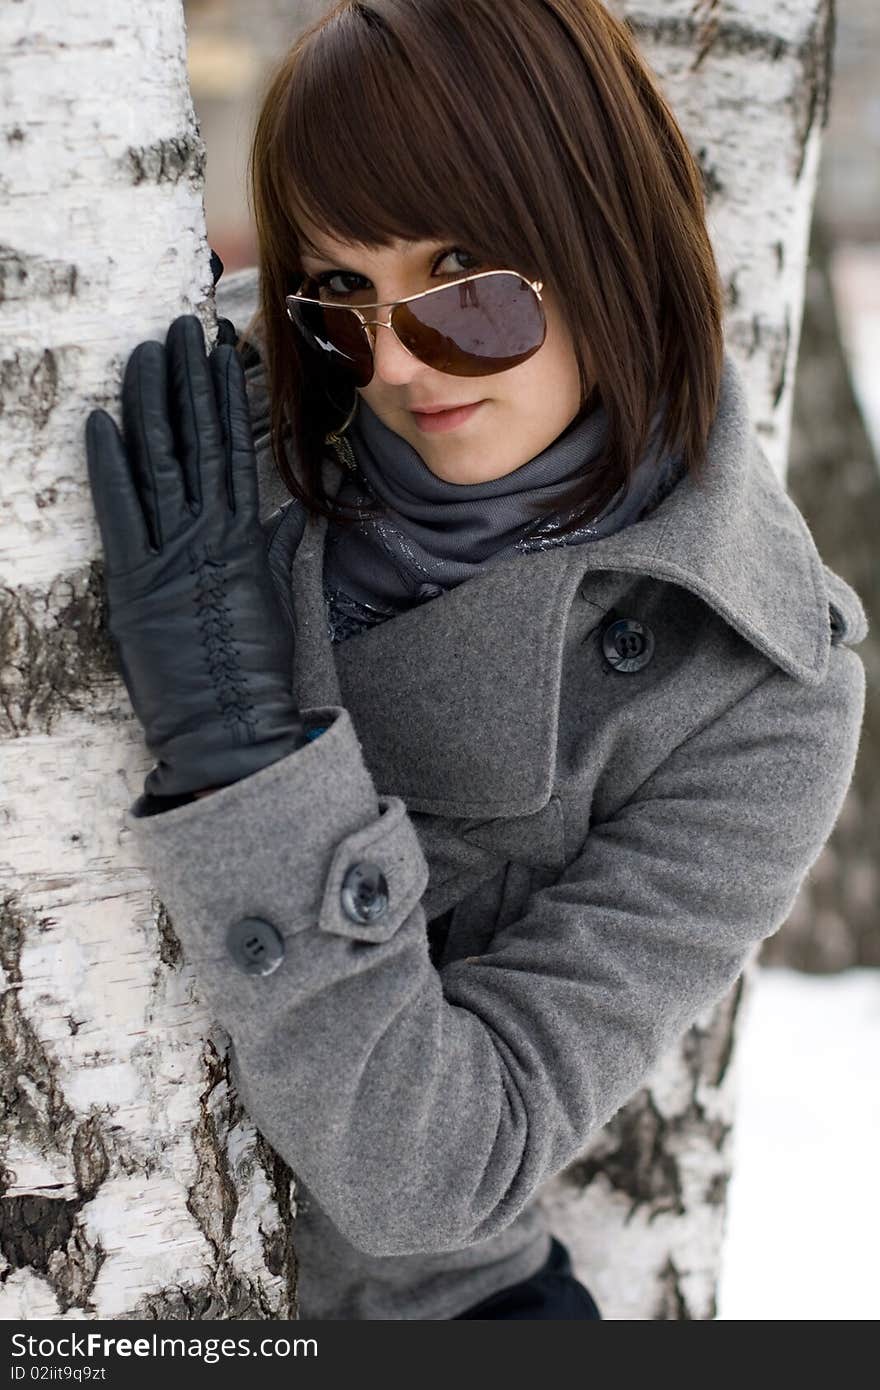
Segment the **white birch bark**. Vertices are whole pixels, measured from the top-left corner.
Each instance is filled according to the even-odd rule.
[[[0,696],[2,855],[0,1087],[8,1107],[0,1143],[8,1239],[1,1317],[295,1317],[292,1194],[286,1170],[257,1136],[228,1084],[223,1030],[210,1026],[170,926],[119,833],[119,805],[134,798],[150,763],[100,629],[99,541],[88,493],[82,432],[88,408],[101,404],[116,414],[120,369],[134,344],[190,309],[209,321],[210,283],[201,199],[204,156],[188,95],[179,0],[120,0],[109,12],[92,0],[19,0],[0,11],[0,68],[7,94],[0,244],[0,455],[4,463]],[[771,461],[784,478],[811,209],[828,94],[832,0],[610,0],[631,23],[705,171],[712,234],[728,293],[726,339],[745,375],[756,422]],[[570,1169],[542,1190],[549,1217],[607,1318],[712,1318],[730,1163],[736,1030],[742,1020],[742,982],[669,1056]],[[253,286],[247,272],[221,281],[220,291],[241,296],[231,316],[240,327]]]
[[[184,22],[179,0],[13,0],[0,7],[0,68],[4,97],[0,207],[0,448],[3,482],[0,569],[0,818],[0,1067],[3,1228],[0,1315],[4,1319],[291,1317],[294,1299],[289,1179],[242,1112],[228,1083],[224,1033],[211,1025],[176,940],[120,830],[120,808],[134,799],[151,764],[101,626],[100,544],[87,479],[83,428],[89,408],[102,405],[117,417],[121,369],[138,340],[163,336],[174,316],[189,311],[212,323],[211,283],[202,201],[205,156],[186,81]]]

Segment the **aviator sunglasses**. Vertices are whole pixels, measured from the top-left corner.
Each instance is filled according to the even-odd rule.
[[[541,298],[542,280],[530,282],[516,272],[501,269],[477,272],[396,301],[343,305],[301,293],[303,289],[317,288],[314,280],[306,276],[298,292],[284,296],[288,315],[310,346],[328,355],[336,363],[352,373],[357,388],[367,386],[373,377],[375,332],[378,326],[390,328],[404,348],[416,359],[444,373],[465,377],[500,373],[528,360],[543,344],[546,334],[546,321]],[[391,308],[387,321],[366,319],[362,309]]]

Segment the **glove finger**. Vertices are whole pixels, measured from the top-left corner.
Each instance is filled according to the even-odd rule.
[[[105,560],[105,570],[108,574],[119,573],[133,568],[147,560],[153,552],[145,518],[131,472],[123,441],[114,420],[106,411],[98,409],[89,413],[85,430],[88,474],[94,508],[101,536]]]
[[[172,420],[188,496],[206,508],[227,507],[226,456],[211,373],[205,348],[205,339],[200,321],[193,315],[183,315],[174,320],[167,333],[166,350],[168,355],[169,391],[173,407]]]
[[[259,509],[256,461],[244,370],[240,358],[233,348],[222,344],[211,352],[210,361],[223,437],[228,460],[229,505],[234,512],[258,517]]]
[[[220,317],[217,321],[217,325],[218,329],[216,343],[217,345],[226,344],[233,346],[237,344],[239,335],[232,321],[227,318]]]
[[[192,518],[192,512],[188,506],[170,418],[165,349],[159,342],[149,340],[139,344],[129,358],[123,379],[122,396],[123,425],[133,477],[154,545],[161,550],[165,542],[173,539]]]

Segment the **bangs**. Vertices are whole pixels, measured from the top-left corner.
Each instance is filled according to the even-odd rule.
[[[303,228],[305,220],[337,240],[384,247],[393,240],[460,239],[481,257],[504,257],[532,279],[544,274],[540,229],[526,210],[540,197],[536,174],[546,137],[540,111],[525,112],[530,92],[516,63],[499,64],[481,60],[476,34],[444,19],[444,5],[394,5],[381,6],[393,20],[393,32],[373,6],[345,7],[301,46],[277,137],[274,186],[299,249],[318,253]],[[493,25],[492,9],[478,2],[479,30]],[[516,134],[528,124],[528,138]]]

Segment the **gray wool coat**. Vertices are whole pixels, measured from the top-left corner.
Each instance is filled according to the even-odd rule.
[[[865,701],[864,663],[854,649],[868,631],[860,597],[822,562],[806,523],[767,462],[749,417],[742,378],[728,353],[704,485],[686,477],[647,518],[603,540],[507,557],[448,593],[331,646],[320,585],[326,522],[306,522],[298,502],[265,511],[265,535],[277,584],[295,631],[294,692],[318,734],[306,747],[200,801],[146,817],[139,798],[125,817],[214,1017],[230,1034],[232,1075],[246,1111],[300,1180],[295,1231],[302,1319],[447,1319],[539,1268],[551,1244],[535,1190],[574,1158],[642,1084],[658,1059],[732,985],[761,941],[779,928],[836,820],[853,771]],[[327,458],[326,482],[340,482],[339,465]],[[265,481],[267,438],[256,431]]]

